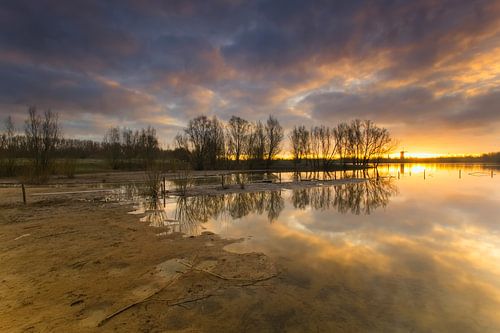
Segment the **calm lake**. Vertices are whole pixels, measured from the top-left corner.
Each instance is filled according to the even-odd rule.
[[[190,236],[208,230],[224,237],[242,240],[225,247],[230,252],[262,252],[274,260],[283,271],[276,286],[240,290],[211,306],[210,316],[203,320],[222,320],[236,316],[241,317],[241,331],[342,331],[413,332],[500,332],[500,193],[500,169],[496,167],[465,165],[399,165],[379,166],[379,178],[371,170],[369,180],[337,186],[321,186],[301,189],[168,199],[162,212],[147,215],[142,220],[158,226],[170,225],[172,231],[180,231]],[[194,309],[202,315],[208,310],[201,306]],[[282,174],[283,181],[291,180],[293,174]],[[319,180],[324,175],[314,175]]]

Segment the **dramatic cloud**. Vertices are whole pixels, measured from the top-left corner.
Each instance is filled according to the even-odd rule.
[[[297,124],[333,123],[358,117],[371,119],[389,128],[407,149],[443,153],[477,152],[499,150],[500,118],[500,3],[493,1],[351,1],[245,1],[231,0],[209,1],[51,1],[7,0],[0,5],[0,117],[12,114],[17,121],[22,121],[27,104],[59,111],[67,134],[100,139],[106,126],[117,125],[135,127],[150,123],[157,126],[166,144],[190,117],[202,114],[215,115],[227,120],[233,113],[254,121],[274,113],[287,128]]]

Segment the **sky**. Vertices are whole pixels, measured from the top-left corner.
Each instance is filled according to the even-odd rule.
[[[4,0],[0,2],[0,118],[11,115],[21,129],[29,105],[58,112],[66,137],[101,139],[110,126],[140,128],[150,124],[157,128],[162,145],[167,145],[191,118],[201,115],[216,116],[224,121],[235,115],[253,121],[264,120],[272,113],[288,131],[296,125],[331,125],[357,118],[370,119],[389,130],[408,154],[458,154],[500,151],[500,1],[463,0],[375,1],[342,0],[336,1],[305,1],[301,0],[255,1],[222,0],[218,1],[88,0],[84,1]]]

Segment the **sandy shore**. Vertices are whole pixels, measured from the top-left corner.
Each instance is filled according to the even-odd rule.
[[[28,205],[22,205],[20,198],[20,188],[14,187],[0,189],[0,332],[89,332],[102,331],[187,332],[240,331],[242,323],[251,331],[266,329],[280,324],[280,319],[266,318],[266,311],[257,310],[256,315],[262,319],[249,321],[242,316],[241,303],[251,311],[255,299],[265,300],[270,292],[278,295],[291,292],[295,287],[283,283],[286,276],[279,264],[260,253],[237,254],[224,251],[224,246],[240,240],[225,240],[207,231],[196,237],[184,237],[180,234],[166,235],[161,228],[153,228],[138,221],[140,216],[127,214],[132,209],[130,205],[117,202],[103,202],[97,199],[103,193],[90,191],[83,185],[68,187],[39,186],[28,189]],[[363,180],[349,179],[323,181],[317,180],[289,183],[261,183],[247,184],[244,189],[236,185],[223,189],[218,185],[192,187],[188,195],[231,193],[288,189],[326,185],[335,185]],[[269,307],[280,308],[281,296],[264,304]],[[293,298],[289,303],[296,307],[302,306],[302,300]],[[63,194],[45,195],[50,192]],[[224,322],[218,319],[223,314]]]
[[[262,254],[237,254],[226,252],[222,247],[234,241],[222,239],[208,232],[197,237],[185,238],[180,235],[157,236],[162,230],[139,223],[136,216],[126,214],[130,207],[114,203],[101,203],[62,199],[58,199],[26,205],[3,205],[1,209],[0,226],[0,255],[1,269],[0,292],[0,332],[94,332],[98,326],[100,331],[146,331],[181,330],[188,327],[196,328],[190,311],[182,311],[193,303],[226,293],[232,289],[257,288],[262,283],[270,284],[279,273],[274,264]],[[199,322],[199,328],[207,326]]]

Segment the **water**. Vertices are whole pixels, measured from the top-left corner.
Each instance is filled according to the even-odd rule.
[[[276,323],[275,331],[401,331],[500,332],[500,173],[498,167],[443,165],[392,165],[379,167],[379,176],[360,183],[292,190],[169,199],[161,217],[146,219],[153,225],[171,226],[171,230],[193,235],[208,229],[224,237],[245,240],[228,246],[226,250],[240,253],[263,252],[277,262],[285,271],[278,284],[271,290],[260,289],[249,296],[242,291],[238,295],[238,307],[222,305],[221,316],[245,316],[252,319],[247,329],[265,329],[270,322]],[[292,175],[284,175],[283,179],[291,179]]]

